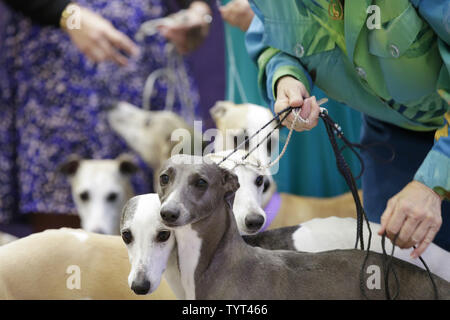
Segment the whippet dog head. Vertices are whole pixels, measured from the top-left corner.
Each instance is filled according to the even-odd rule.
[[[160,181],[158,188],[158,192],[162,204],[160,213],[164,224],[170,227],[182,226],[194,223],[210,215],[213,209],[223,202],[232,210],[235,193],[239,187],[238,177],[230,171],[219,166],[210,160],[198,156],[176,155],[169,159],[164,165],[159,175]]]
[[[242,104],[235,104],[229,101],[219,101],[210,109],[210,113],[215,123],[223,138],[221,141],[215,140],[215,151],[218,152],[229,149],[234,149],[246,139],[254,134],[273,118],[273,115],[269,109],[262,106],[248,103]],[[259,145],[254,153],[263,164],[268,164],[274,155],[278,155],[279,147],[279,130],[275,130],[267,140]],[[247,143],[240,147],[247,151],[256,147],[261,140],[271,131],[275,129],[277,124],[275,121],[270,124]],[[266,174],[265,185],[265,190],[262,197],[262,203],[264,207],[267,204],[276,190],[276,184],[272,176]]]
[[[123,240],[127,247],[131,266],[131,270],[128,279],[129,286],[137,294],[149,294],[156,290],[160,284],[161,278],[166,268],[171,253],[176,243],[171,231],[162,223],[160,216],[160,201],[157,194],[147,194],[134,197],[128,201],[123,209],[120,224],[121,235]]]
[[[118,102],[108,113],[108,120],[113,130],[119,134],[133,150],[135,150],[152,169],[157,171],[165,160],[169,159],[175,146],[181,143],[183,150],[191,150],[194,138],[193,131],[183,119],[175,113],[168,111],[147,111],[125,102]],[[176,137],[172,138],[172,133],[178,129],[183,129],[191,135],[187,139]]]
[[[71,187],[72,196],[76,206],[77,211],[79,215],[82,228],[88,231],[105,234],[118,234],[120,215],[122,209],[127,200],[133,196],[133,191],[130,179],[132,175],[139,169],[130,157],[123,155],[116,159],[110,160],[87,160],[74,156],[70,157],[60,168],[61,172],[68,176]]]
[[[263,197],[264,193],[268,190],[271,179],[270,173],[268,169],[263,169],[262,164],[256,156],[250,155],[245,161],[241,160],[246,153],[244,150],[238,150],[221,163],[222,159],[230,154],[233,150],[229,150],[204,156],[219,164],[220,162],[220,166],[229,170],[236,174],[239,181],[240,187],[236,192],[233,206],[233,210],[240,233],[243,235],[253,234],[261,230],[265,223],[266,219],[266,215],[262,207]]]

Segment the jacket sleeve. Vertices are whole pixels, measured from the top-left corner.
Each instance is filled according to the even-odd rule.
[[[445,116],[445,123],[443,127],[436,131],[435,138],[435,144],[416,173],[414,179],[426,185],[445,198],[445,199],[450,200],[450,138],[449,133],[450,115],[450,111],[448,111]]]
[[[450,45],[450,1],[446,0],[409,0],[412,4],[418,11],[422,18],[426,20],[434,30],[441,40],[445,42],[448,45]]]
[[[423,19],[428,22],[438,36],[438,45],[440,54],[443,61],[443,67],[440,74],[438,82],[438,92],[446,102],[450,105],[450,52],[449,48],[450,44],[450,1],[446,0],[409,0],[415,8],[416,8]],[[444,118],[444,126],[436,131],[434,145],[417,172],[413,179],[423,183],[447,199],[450,200],[450,140],[449,133],[450,111],[447,111]]]
[[[301,81],[310,92],[312,85],[311,78],[298,59],[288,54],[267,45],[264,41],[264,25],[259,15],[258,9],[252,5],[255,15],[246,34],[246,44],[247,50],[252,60],[256,62],[258,67],[258,83],[263,97],[270,105],[272,109],[276,98],[276,83],[281,77],[289,75]]]
[[[61,17],[62,13],[65,8],[70,2],[69,0],[35,0],[31,1],[27,0],[4,0],[4,2],[14,9],[22,13],[30,18],[34,22],[43,25],[50,25],[54,26],[59,27]]]

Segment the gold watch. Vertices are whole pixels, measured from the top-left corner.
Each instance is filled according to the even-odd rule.
[[[76,3],[70,2],[64,9],[61,14],[60,23],[60,27],[65,30],[67,30],[67,19],[73,14],[73,10],[69,10],[72,5],[76,5],[74,4]]]

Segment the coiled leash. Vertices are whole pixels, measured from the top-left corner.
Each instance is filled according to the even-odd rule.
[[[360,289],[363,296],[368,299],[365,291],[364,272],[369,256],[372,237],[372,231],[361,201],[355,179],[345,159],[342,154],[343,149],[347,147],[356,155],[361,164],[361,171],[359,176],[362,175],[364,168],[363,160],[355,148],[362,148],[363,146],[351,143],[344,135],[342,129],[328,114],[327,109],[321,107],[319,116],[323,121],[336,159],[336,163],[339,171],[344,178],[352,194],[355,203],[357,216],[357,227],[355,249],[360,245],[360,249],[366,252],[360,272]],[[280,128],[283,122],[289,115],[292,111],[294,114],[294,120],[289,130],[288,136],[281,152],[276,159],[263,167],[269,168],[276,164],[284,154],[289,143],[292,133],[297,121],[308,122],[300,117],[298,108],[288,107],[278,113],[268,122],[252,135],[248,137],[219,162],[219,165],[225,161],[239,149],[244,145],[254,138],[274,121],[278,121],[277,125],[260,141],[242,157],[242,162],[265,141],[270,138],[271,134],[276,130]],[[398,277],[392,263],[394,254],[395,244],[398,234],[396,236],[393,242],[393,247],[389,258],[385,248],[385,242],[386,232],[382,237],[383,262],[385,289],[386,299],[390,300],[398,298],[400,286]],[[422,257],[418,257],[424,266],[433,287],[434,294],[434,298],[438,299],[438,291],[429,269]],[[392,296],[389,287],[389,275],[392,270],[396,283],[396,292]],[[365,221],[369,235],[366,250],[364,244],[363,227]],[[325,98],[318,101],[319,107],[329,100]],[[343,141],[344,146],[339,148],[336,137]]]

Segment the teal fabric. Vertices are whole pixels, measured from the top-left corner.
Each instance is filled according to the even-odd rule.
[[[279,172],[274,176],[279,191],[308,196],[322,197],[339,195],[348,191],[345,181],[338,172],[332,149],[323,124],[309,132],[294,133],[284,156],[280,161]],[[227,66],[227,82],[226,99],[238,103],[243,103],[246,99],[239,94],[239,86],[230,69],[230,58],[234,59],[242,84],[248,102],[268,107],[268,105],[260,94],[257,81],[258,71],[256,64],[249,57],[245,47],[245,35],[239,29],[226,24],[225,31],[228,38],[228,51],[232,53],[232,58],[227,54],[226,60]],[[327,105],[330,114],[341,126],[345,134],[350,141],[359,142],[361,119],[360,113],[332,100]],[[344,154],[353,172],[357,174],[360,168],[356,157],[346,150]],[[288,133],[287,128],[280,131],[280,150],[284,144]],[[325,96],[316,86],[311,93],[319,99]]]

